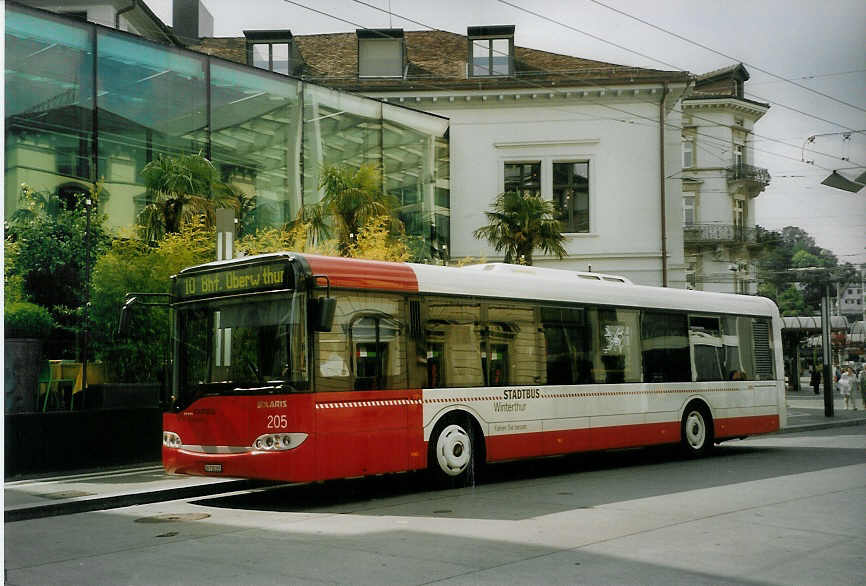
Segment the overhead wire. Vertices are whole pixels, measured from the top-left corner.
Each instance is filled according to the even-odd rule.
[[[285,2],[356,27],[366,31],[379,32],[362,25],[327,12],[316,9],[292,0],[282,0]],[[401,19],[434,31],[442,30],[419,21],[386,9],[381,8],[360,0],[352,0],[356,3]],[[616,111],[634,117],[649,121],[653,125],[659,124],[658,119],[606,104],[593,102],[595,105]],[[802,163],[801,159],[775,152],[756,148],[752,145],[752,150],[773,156],[779,157]],[[611,44],[611,42],[595,36],[560,22],[551,21],[606,43]],[[435,90],[452,90],[454,88],[428,82],[419,83]],[[676,65],[670,64],[624,47],[620,48],[677,69]],[[771,137],[762,137],[763,139],[800,150],[800,146],[789,144]],[[501,2],[548,20],[548,18],[505,1],[499,0]],[[695,133],[710,140],[725,142],[724,139],[700,132]],[[525,80],[528,85],[550,92],[550,87]],[[682,125],[677,125],[666,121],[664,126],[677,130],[683,130]],[[603,89],[607,88],[590,80],[583,80],[586,84]],[[691,117],[715,123],[712,119],[702,117],[693,113]],[[831,158],[838,158],[828,154],[806,149],[810,152]],[[811,165],[827,171],[832,171],[829,167],[824,167],[813,162]],[[561,111],[572,112],[576,114],[585,115],[585,113],[567,110],[563,107],[557,106]],[[633,124],[636,122],[611,119],[620,122]],[[655,101],[637,100],[642,103],[655,103]],[[549,74],[558,72],[544,71]],[[754,136],[760,136],[751,132],[749,133]],[[381,32],[383,37],[388,36]]]
[[[677,33],[668,30],[626,12],[610,6],[599,0],[588,0],[590,2],[648,26],[654,29],[728,59],[742,63],[747,66],[781,81],[789,83],[807,91],[860,111],[866,112],[866,108],[861,107],[841,100],[833,96],[788,79],[767,70],[758,66],[729,55],[698,42],[687,38]],[[504,0],[498,0],[503,3],[509,3]]]
[[[587,36],[591,38],[653,61],[673,68],[679,70],[683,70],[682,67],[628,48],[588,32],[562,22],[558,20],[552,19],[544,15],[504,0],[497,0],[501,3],[534,16],[541,19]],[[827,120],[817,116],[780,103],[760,98],[770,103],[796,112],[802,115],[809,117],[844,128],[849,129],[848,125]],[[762,71],[760,68],[750,65],[754,69]],[[728,57],[736,61],[740,60]]]
[[[396,16],[401,19],[431,30],[441,30],[427,24],[376,6],[370,4],[361,0],[354,0],[352,1],[378,11],[387,13],[390,16]],[[603,107],[609,108],[632,116],[636,116],[647,120],[654,124],[658,124],[658,120],[632,112],[604,104],[597,104]],[[769,141],[784,145],[797,150],[803,150],[801,146],[797,145],[793,145],[771,137],[766,137],[750,132],[749,134],[753,136],[757,136]],[[666,62],[620,46],[616,45],[618,47],[640,55],[662,64],[672,67],[679,70],[680,68],[675,65]],[[803,160],[777,153],[756,148],[752,145],[752,150],[775,156],[786,158],[799,162]],[[595,36],[570,26],[558,23],[566,27],[606,43],[611,44],[611,42]],[[818,152],[811,149],[805,149],[809,152],[830,158],[838,158],[831,154]],[[714,120],[692,113],[691,116],[697,119],[703,120],[717,124]],[[537,84],[533,84],[525,80],[530,85],[549,91],[550,87]],[[700,135],[712,140],[723,140],[708,134],[698,133]],[[666,122],[666,126],[676,129],[682,130],[682,126],[678,126]],[[585,83],[596,87],[603,87],[586,79]],[[559,71],[544,70],[545,74],[560,73]],[[832,169],[813,164],[827,171]],[[502,2],[511,6],[515,6],[507,2]],[[644,103],[651,103],[647,101],[641,100]],[[505,56],[508,54],[500,53]],[[843,127],[844,125],[835,124]],[[683,111],[679,110],[680,114]],[[528,11],[534,14],[534,12]]]

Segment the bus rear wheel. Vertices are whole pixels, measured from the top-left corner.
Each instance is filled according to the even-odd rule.
[[[476,460],[479,452],[476,442],[474,429],[468,416],[455,415],[446,417],[436,425],[430,438],[428,460],[428,465],[433,481],[437,486],[454,488],[466,486],[474,482],[475,473],[477,466]]]
[[[697,457],[705,455],[711,450],[714,441],[712,419],[706,406],[698,402],[693,402],[686,407],[681,424],[681,449],[684,454],[690,457]]]

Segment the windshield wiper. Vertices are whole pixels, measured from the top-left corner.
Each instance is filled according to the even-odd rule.
[[[230,390],[240,392],[267,392],[271,394],[282,391],[297,392],[297,388],[288,382],[282,381],[266,381],[264,385],[257,383],[253,386],[236,386]]]

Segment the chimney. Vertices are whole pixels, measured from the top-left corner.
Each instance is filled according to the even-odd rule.
[[[201,37],[213,37],[213,17],[204,6],[201,0],[173,0],[173,29],[176,35],[184,42],[197,42]]]

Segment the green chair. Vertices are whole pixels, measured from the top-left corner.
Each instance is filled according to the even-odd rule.
[[[38,388],[41,394],[42,385],[45,385],[45,396],[43,401],[42,410],[43,413],[47,411],[47,406],[50,396],[54,395],[54,404],[58,407],[62,406],[61,384],[74,384],[74,379],[54,378],[50,361],[44,361],[39,375],[38,384]]]

